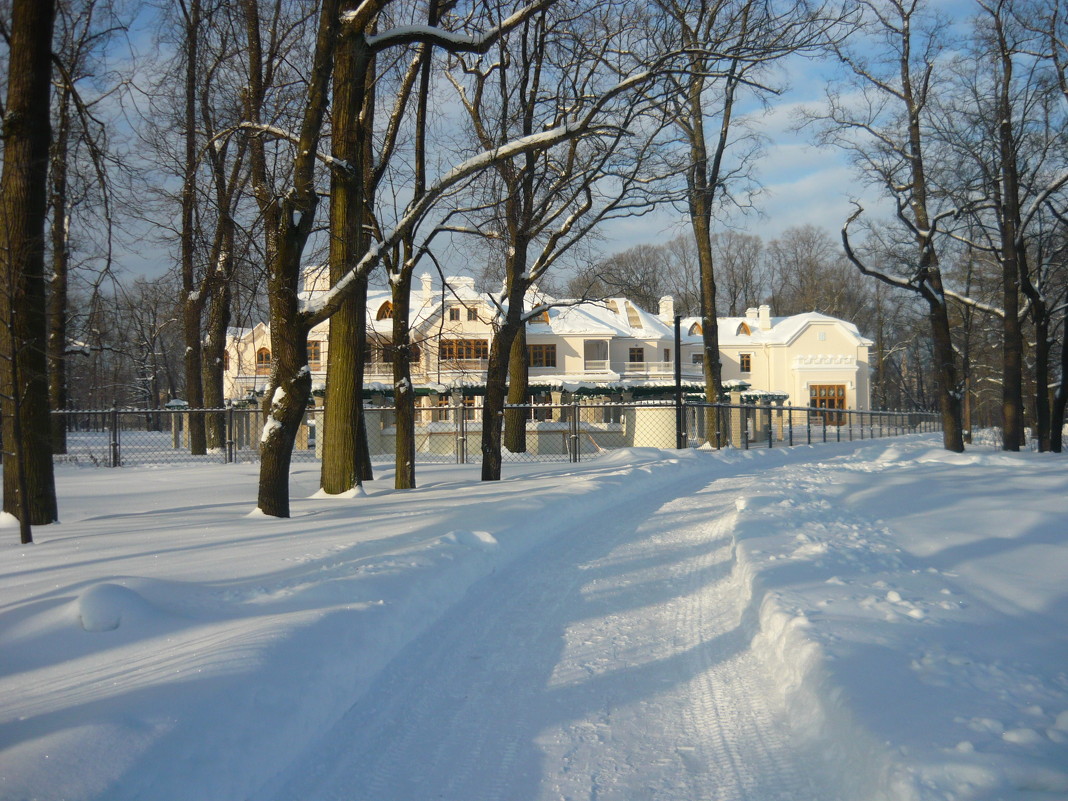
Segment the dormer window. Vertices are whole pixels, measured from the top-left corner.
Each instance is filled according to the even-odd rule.
[[[688,336],[699,336],[703,335],[703,329],[700,323],[694,322],[690,327],[688,331]]]
[[[272,362],[270,349],[265,348],[259,348],[256,353],[256,375],[270,375]]]
[[[393,304],[389,301],[385,301],[379,308],[376,316],[376,320],[392,319],[394,315],[394,309]]]
[[[743,321],[740,324],[736,332],[736,335],[741,336],[749,336],[753,333],[747,323]]]

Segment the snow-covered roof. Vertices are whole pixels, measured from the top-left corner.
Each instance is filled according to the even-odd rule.
[[[789,345],[811,324],[836,324],[855,340],[857,345],[871,346],[873,342],[861,335],[856,324],[815,311],[784,317],[769,317],[770,328],[760,328],[760,321],[751,317],[724,317],[717,320],[720,347],[742,347],[752,344],[766,344]],[[695,325],[700,325],[700,318],[693,317],[682,319],[683,344],[699,344],[702,340],[700,333],[689,333]]]

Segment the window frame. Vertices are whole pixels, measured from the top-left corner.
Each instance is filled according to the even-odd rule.
[[[270,349],[266,347],[261,347],[256,350],[255,357],[255,375],[270,375],[273,364],[273,358]]]
[[[527,345],[528,351],[528,363],[531,368],[557,368],[557,348],[555,343],[535,343]]]

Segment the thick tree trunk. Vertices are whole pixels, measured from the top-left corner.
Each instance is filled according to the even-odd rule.
[[[511,405],[526,404],[528,399],[529,375],[529,352],[527,347],[525,322],[521,322],[512,344],[510,352],[507,403]],[[524,409],[506,409],[504,416],[504,445],[511,453],[527,453],[526,431],[526,423],[530,410]]]
[[[961,406],[961,391],[957,374],[956,357],[953,346],[947,308],[945,302],[929,301],[929,322],[931,327],[940,412],[943,426],[943,443],[946,450],[957,452],[964,452]]]
[[[6,293],[0,300],[0,402],[3,414],[2,444],[6,452],[3,462],[5,511],[19,518],[25,541],[31,524],[48,524],[58,519],[53,469],[46,351],[48,334],[44,271],[45,229],[50,133],[49,109],[54,2],[50,0],[15,0],[12,6],[9,50],[7,107],[3,127],[3,171],[0,180],[0,262]]]
[[[195,264],[195,228],[196,180],[198,149],[197,136],[198,120],[197,115],[198,59],[201,10],[200,0],[191,0],[188,21],[185,32],[185,56],[186,60],[184,126],[184,174],[181,201],[181,233],[182,318],[184,342],[185,399],[191,409],[203,408],[201,334],[204,300],[197,287]],[[205,425],[202,414],[189,415],[189,444],[191,455],[202,455],[206,453]]]
[[[314,212],[314,208],[296,216],[291,209],[283,214],[283,219],[299,219],[303,224],[296,230],[285,231],[278,239],[280,249],[277,258],[286,260],[285,264],[272,267],[270,282],[272,375],[264,405],[266,417],[260,443],[261,462],[258,493],[258,508],[266,515],[289,518],[289,468],[298,430],[306,411],[311,391],[311,378],[307,362],[308,329],[299,312],[297,285],[300,258]]]
[[[507,317],[495,334],[491,343],[488,363],[486,387],[484,399],[481,442],[482,458],[481,481],[500,481],[502,473],[502,434],[504,407],[506,398],[508,367],[512,344],[521,326],[521,307],[513,313],[511,308]]]
[[[332,285],[350,272],[369,244],[369,237],[364,227],[369,190],[371,115],[374,111],[369,87],[372,59],[363,36],[343,36],[338,46],[334,73],[332,154],[352,167],[347,175],[333,174],[331,180],[330,230],[330,279]],[[363,424],[363,387],[366,346],[366,283],[364,279],[360,292],[346,302],[331,319],[327,371],[327,386],[324,407],[321,483],[324,492],[340,495],[371,477],[369,460],[361,458],[366,452],[366,430]],[[355,0],[342,0],[342,12],[354,9],[360,4]]]

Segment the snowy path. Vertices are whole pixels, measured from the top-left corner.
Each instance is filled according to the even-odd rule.
[[[755,478],[743,475],[710,480],[706,476],[635,496],[611,515],[573,520],[572,526],[480,584],[388,665],[381,678],[319,743],[264,789],[272,799],[370,799],[385,801],[421,799],[539,801],[554,799],[719,801],[788,799],[830,801],[837,794],[815,782],[811,759],[795,750],[773,680],[748,646],[754,632],[749,590],[735,572],[731,533],[736,497],[746,493]]]

